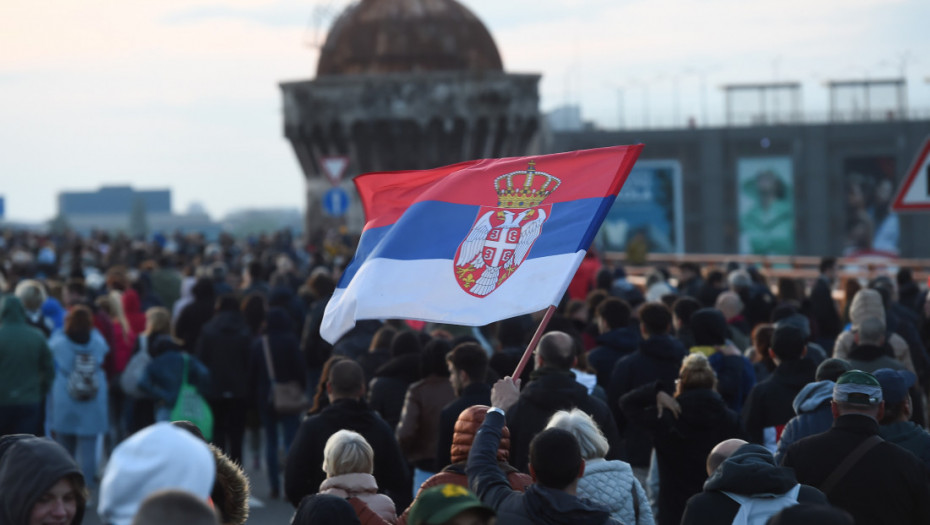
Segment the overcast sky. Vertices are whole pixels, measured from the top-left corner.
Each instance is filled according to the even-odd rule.
[[[129,184],[141,189],[172,188],[174,211],[185,211],[192,202],[201,202],[214,218],[245,207],[302,207],[303,179],[293,153],[282,136],[281,101],[278,81],[312,78],[316,68],[317,48],[333,15],[349,3],[344,0],[134,0],[126,3],[103,0],[3,0],[0,34],[0,191],[6,200],[6,218],[39,222],[55,215],[58,191],[97,189],[100,185]],[[803,81],[802,109],[810,114],[827,111],[826,80],[907,76],[909,106],[930,118],[930,64],[929,1],[923,0],[464,0],[493,33],[508,72],[542,72],[541,95],[544,112],[565,103],[580,104],[584,117],[604,127],[672,124],[707,115],[712,124],[723,119],[723,84],[734,82]]]

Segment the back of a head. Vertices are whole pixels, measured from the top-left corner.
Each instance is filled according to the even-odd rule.
[[[447,362],[452,364],[455,369],[459,371],[465,371],[471,381],[476,382],[483,382],[487,371],[489,359],[487,353],[479,344],[468,342],[456,345],[446,358]]]
[[[610,330],[626,327],[629,323],[631,313],[631,309],[628,303],[621,299],[614,297],[609,297],[598,304],[596,311],[596,315],[605,322]]]
[[[400,331],[393,336],[390,348],[392,358],[407,354],[419,354],[422,348],[419,336],[415,332],[409,331]]]
[[[37,311],[42,305],[46,297],[44,289],[38,281],[28,279],[20,282],[15,289],[15,294],[20,300],[27,311]]]
[[[723,313],[726,318],[733,318],[740,314],[744,310],[744,305],[738,294],[732,291],[728,291],[720,294],[717,298],[715,307]]]
[[[685,296],[677,299],[672,308],[674,315],[682,325],[686,326],[690,325],[692,315],[697,311],[701,309],[701,304],[694,298]]]
[[[725,440],[717,444],[708,455],[706,462],[706,469],[709,476],[727,459],[738,449],[747,443],[745,440],[733,438]]]
[[[167,308],[161,307],[150,307],[145,311],[146,323],[146,334],[150,335],[161,334],[170,334],[171,326],[171,315]]]
[[[425,344],[421,355],[420,362],[421,375],[424,377],[431,375],[442,377],[448,377],[448,368],[446,362],[446,357],[451,350],[451,344],[448,340],[436,338],[431,340]]]
[[[791,361],[801,359],[803,356],[806,344],[804,335],[800,330],[793,326],[780,324],[776,326],[772,335],[771,346],[771,350],[780,361]]]
[[[728,328],[724,314],[715,308],[703,308],[692,314],[690,324],[696,345],[701,346],[716,346],[725,344],[728,336]]]
[[[353,360],[346,359],[333,364],[330,370],[328,382],[332,389],[332,393],[340,397],[356,397],[362,394],[365,379],[363,370],[359,364]]]
[[[532,439],[529,449],[529,462],[535,474],[535,480],[538,484],[552,489],[563,490],[576,480],[579,476],[583,462],[579,445],[572,433],[559,428],[549,428],[539,433]]]
[[[884,341],[886,333],[886,326],[884,320],[874,317],[870,317],[860,321],[857,332],[858,340],[859,345],[872,345],[877,346],[881,345]]]
[[[291,521],[291,525],[361,525],[356,512],[347,500],[334,495],[324,494],[314,494],[303,498],[300,503]]]
[[[330,477],[346,474],[358,473],[371,474],[373,470],[374,453],[372,448],[364,437],[356,432],[344,429],[337,432],[328,438],[324,448],[324,456],[322,468]]]
[[[176,489],[186,491],[205,501],[211,495],[216,473],[216,464],[212,453],[205,443],[187,431],[168,423],[156,423],[134,434],[117,446],[108,462],[101,482],[98,511],[104,522],[114,525],[128,525],[144,499],[154,492],[165,489]]]
[[[546,428],[557,428],[565,430],[571,433],[578,443],[582,458],[588,460],[605,457],[609,448],[608,441],[599,427],[590,415],[581,410],[575,408],[570,411],[559,410],[550,419]]]
[[[524,324],[520,318],[516,317],[503,320],[497,323],[496,328],[496,336],[498,341],[502,347],[517,347],[526,345],[526,332]]]
[[[692,353],[685,357],[680,368],[678,387],[679,393],[690,390],[703,389],[715,389],[717,381],[716,374],[705,356],[699,353]]]
[[[744,270],[732,270],[727,276],[727,280],[729,288],[734,291],[737,291],[750,288],[752,285],[752,279],[749,273]]]
[[[574,342],[570,335],[563,332],[554,331],[548,333],[541,338],[537,347],[537,353],[544,365],[556,368],[562,370],[570,370],[575,361],[574,346]]]
[[[831,256],[827,256],[822,258],[819,264],[819,269],[820,273],[824,273],[835,268],[837,262],[836,258]]]
[[[206,502],[185,491],[177,490],[163,490],[152,493],[144,500],[132,521],[132,525],[163,525],[167,524],[188,525],[218,525],[218,519],[216,515]]]
[[[835,382],[842,374],[852,369],[851,368],[850,364],[845,360],[837,358],[828,358],[819,364],[816,370],[815,380],[819,382],[827,380]]]
[[[671,312],[667,306],[661,303],[648,303],[643,305],[639,312],[639,317],[641,325],[649,335],[659,335],[668,333],[671,326],[672,316]]]

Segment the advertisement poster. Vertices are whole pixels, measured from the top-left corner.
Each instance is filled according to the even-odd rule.
[[[789,255],[794,253],[794,185],[791,157],[763,157],[743,158],[738,160],[737,167],[739,228],[739,250],[741,254],[768,255]]]
[[[640,161],[635,165],[605,220],[597,237],[599,249],[605,251],[625,251],[631,241],[644,242],[649,253],[682,253],[684,249],[683,224],[683,206],[681,186],[681,168],[679,162],[672,160]]]
[[[849,157],[844,162],[843,167],[846,201],[846,219],[844,256],[864,256],[873,255],[895,257],[899,252],[899,239],[900,233],[898,217],[891,209],[895,191],[895,159],[891,156],[871,156],[867,157]]]

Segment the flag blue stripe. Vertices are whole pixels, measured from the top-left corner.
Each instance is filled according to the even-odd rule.
[[[396,223],[367,230],[362,234],[355,257],[346,269],[338,286],[342,288],[346,287],[364,261],[373,258],[385,258],[399,260],[438,259],[454,259],[459,244],[464,240],[478,216],[481,206],[466,205],[437,201],[418,202],[410,207]],[[616,197],[612,195],[604,198],[594,198],[554,203],[550,216],[543,226],[541,234],[528,254],[529,259],[576,252],[588,248],[602,221]]]

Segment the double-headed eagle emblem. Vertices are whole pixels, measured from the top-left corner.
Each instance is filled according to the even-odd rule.
[[[547,173],[536,171],[534,162],[530,162],[527,170],[508,173],[497,177],[493,182],[498,198],[498,206],[494,208],[482,206],[477,219],[467,236],[460,245],[455,258],[455,274],[457,281],[464,291],[476,297],[485,297],[491,293],[516,271],[525,260],[533,244],[542,231],[542,226],[551,214],[551,205],[542,205],[543,201],[561,184],[561,180]]]

